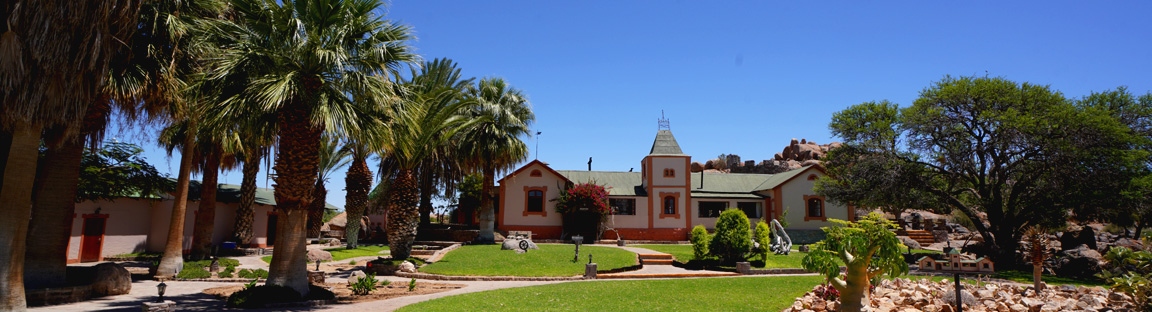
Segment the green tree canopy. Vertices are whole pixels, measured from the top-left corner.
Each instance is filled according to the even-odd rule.
[[[88,149],[84,152],[81,165],[80,180],[76,197],[77,202],[88,200],[112,200],[123,197],[141,197],[158,196],[164,193],[171,192],[174,188],[174,182],[165,175],[161,174],[140,155],[144,150],[135,144],[113,142],[106,142],[101,149]]]

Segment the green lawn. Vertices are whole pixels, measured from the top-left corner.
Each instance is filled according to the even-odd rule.
[[[510,250],[500,250],[501,245],[467,245],[447,253],[443,259],[421,268],[421,272],[446,275],[495,276],[574,276],[583,274],[585,265],[588,261],[588,254],[593,254],[593,262],[598,263],[598,269],[605,270],[637,265],[637,259],[634,253],[618,248],[594,246],[580,246],[580,261],[573,262],[574,245],[539,244],[539,250],[530,250],[522,255]]]
[[[367,246],[361,246],[355,249],[347,249],[342,247],[325,249],[327,251],[331,253],[333,257],[333,261],[338,261],[356,257],[373,256],[383,256],[385,255],[378,252],[390,250],[388,246],[381,246],[369,245]],[[272,256],[266,256],[261,258],[265,263],[270,263]]]
[[[754,268],[766,268],[770,269],[781,268],[801,268],[801,262],[806,254],[794,250],[787,255],[777,255],[770,253],[767,260],[763,266],[756,266],[759,262],[752,262]],[[633,245],[633,247],[644,248],[673,255],[679,262],[686,263],[693,259],[693,251],[691,245],[677,245],[657,244],[655,245]]]
[[[1108,284],[1098,280],[1086,280],[1048,275],[1042,275],[1041,279],[1047,284],[1052,285],[1062,285],[1093,286],[1101,286],[1108,287]],[[1033,277],[1032,272],[1016,271],[1001,271],[996,273],[991,277],[1029,284],[1033,283]]]
[[[792,305],[794,300],[824,280],[818,276],[788,276],[784,277],[758,277],[607,281],[572,282],[537,286],[512,288],[465,294],[440,298],[403,307],[397,311],[779,311]]]

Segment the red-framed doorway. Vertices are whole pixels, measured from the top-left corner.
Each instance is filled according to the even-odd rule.
[[[95,214],[83,214],[83,218],[79,256],[80,262],[94,262],[103,260],[102,249],[105,237],[105,232],[109,215],[105,214],[93,213]]]

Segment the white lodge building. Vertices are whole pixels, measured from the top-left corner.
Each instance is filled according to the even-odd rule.
[[[787,212],[788,229],[814,230],[831,225],[827,218],[848,220],[855,215],[853,208],[830,203],[813,191],[814,181],[826,173],[817,165],[776,174],[724,173],[690,173],[691,157],[683,153],[670,130],[659,130],[650,152],[641,162],[641,172],[555,170],[535,159],[499,181],[498,229],[506,231],[532,231],[536,239],[560,239],[563,234],[562,216],[556,212],[554,200],[567,184],[593,182],[608,188],[610,203],[617,212],[606,222],[627,240],[686,241],[692,227],[700,224],[712,230],[721,211],[731,208],[742,209],[754,224],[761,220],[769,222]],[[616,233],[605,231],[603,239],[616,239]]]

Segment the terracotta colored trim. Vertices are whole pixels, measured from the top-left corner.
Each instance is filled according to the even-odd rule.
[[[669,218],[673,218],[680,219],[681,210],[678,205],[681,203],[680,197],[679,199],[680,192],[660,192],[659,196],[661,205],[660,210],[660,219]],[[665,198],[673,198],[674,202],[673,206],[677,209],[675,214],[666,214],[664,208]]]
[[[805,216],[804,221],[816,220],[823,221],[827,221],[826,206],[825,196],[813,195],[804,195],[804,210]],[[808,203],[810,199],[819,199],[821,203],[820,208],[821,216],[817,217],[810,216],[809,213]]]
[[[690,169],[691,158],[687,156],[684,160],[684,168],[685,176],[684,191],[686,204],[685,207],[685,228],[691,228],[692,226],[691,222],[692,218],[692,209],[691,205],[692,201],[691,194],[691,167]]]
[[[764,220],[770,220],[775,219],[774,211],[773,211],[771,198],[766,198],[763,200],[764,218],[761,219]]]
[[[516,175],[525,170],[529,167],[534,164],[539,164],[545,168],[546,170],[559,177],[563,180],[570,183],[572,182],[564,176],[559,173],[542,162],[538,160],[533,160],[518,169],[498,180],[495,182],[502,184],[504,180],[508,178]]]
[[[96,262],[103,261],[103,245],[105,241],[108,214],[84,214],[83,217],[85,220],[82,224],[81,239],[77,262],[82,262],[84,255],[84,251],[85,241],[88,240],[86,234],[87,224],[86,219],[105,219],[102,225],[101,232],[99,239],[99,245],[97,254],[98,256]]]
[[[848,205],[847,206],[847,210],[848,214],[847,217],[848,221],[856,221],[855,214],[856,207],[854,205],[850,204]]]
[[[547,200],[543,198],[546,198],[548,186],[524,186],[524,192],[525,204],[522,210],[522,216],[536,215],[546,217],[548,208],[546,206]],[[534,190],[542,192],[541,198],[543,202],[542,201],[541,212],[531,212],[527,210],[529,201],[529,192]]]
[[[814,181],[818,179],[818,176],[814,174],[809,174],[807,178],[808,181]]]
[[[651,171],[652,162],[646,157],[642,162],[642,167],[645,171],[645,184],[646,192],[648,200],[648,228],[650,229],[654,228],[654,219],[656,218],[654,204],[654,197],[652,184]]]
[[[782,188],[779,186],[773,189],[773,194],[772,199],[774,199],[774,204],[773,211],[774,209],[774,215],[778,215],[781,219],[785,218],[784,213],[785,208],[783,204]]]
[[[73,264],[80,263],[80,259],[78,258],[74,258],[76,259],[67,259],[66,264]]]

